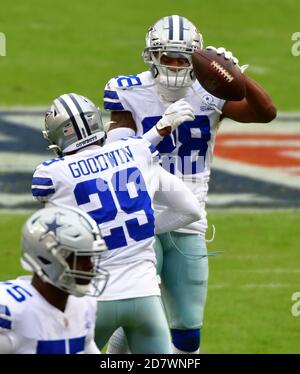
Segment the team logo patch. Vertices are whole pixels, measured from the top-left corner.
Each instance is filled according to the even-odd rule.
[[[214,104],[214,99],[212,95],[206,94],[203,96],[203,100],[204,102],[200,107],[201,110],[204,111],[212,110],[213,109],[212,105]]]

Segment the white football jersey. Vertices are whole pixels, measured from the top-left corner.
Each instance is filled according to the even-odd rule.
[[[207,226],[205,208],[214,146],[219,123],[220,115],[214,108],[222,109],[224,101],[209,94],[196,80],[188,90],[185,99],[194,108],[195,120],[181,124],[172,135],[166,136],[156,147],[160,153],[162,166],[168,171],[183,179],[186,184],[196,196],[203,209],[202,220],[177,231],[188,233],[205,233]],[[111,111],[130,111],[137,126],[137,135],[141,136],[153,127],[162,117],[170,102],[164,101],[159,94],[150,71],[147,71],[137,75],[121,76],[111,79],[105,87],[104,98],[104,109]],[[154,206],[159,210],[164,208],[162,205]]]
[[[31,277],[19,277],[21,278],[0,283],[0,335],[4,334],[9,338],[12,349],[11,353],[20,354],[74,354],[85,353],[85,349],[87,345],[94,336],[97,303],[95,299],[85,296],[80,298],[70,295],[68,299],[65,311],[63,312],[48,303],[44,298],[31,284]]]
[[[93,219],[99,224],[101,232],[109,250],[101,262],[101,267],[107,269],[110,275],[106,289],[99,299],[119,299],[160,294],[155,267],[156,259],[153,247],[154,237],[154,212],[152,202],[153,197],[158,188],[159,181],[155,176],[155,170],[159,167],[158,152],[148,141],[142,138],[133,137],[124,139],[102,147],[93,145],[79,151],[75,154],[45,162],[36,169],[32,182],[32,192],[34,197],[45,202],[60,205],[75,206],[90,214]]]

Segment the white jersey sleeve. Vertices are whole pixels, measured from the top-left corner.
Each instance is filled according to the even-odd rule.
[[[22,345],[22,338],[17,336],[16,332],[15,332],[18,321],[23,312],[23,308],[24,304],[18,302],[17,300],[21,300],[22,296],[21,292],[24,292],[20,287],[20,289],[16,286],[11,290],[6,288],[13,283],[7,282],[0,283],[0,353],[14,354],[21,343]]]
[[[37,200],[45,203],[49,200],[50,196],[54,194],[56,190],[54,178],[50,171],[50,165],[61,160],[62,159],[56,158],[58,159],[53,159],[45,162],[39,165],[36,169],[33,176],[32,180],[32,184],[31,188],[33,197]]]
[[[106,85],[104,91],[104,109],[108,111],[129,111],[135,114],[136,103],[135,98],[140,95],[141,92],[150,85],[153,85],[149,78],[149,72],[145,72],[137,75],[129,75],[127,76],[121,75],[111,79]]]
[[[121,98],[121,100],[118,91],[120,92],[120,84],[122,84],[122,80],[119,79],[121,78],[115,77],[117,78],[113,78],[106,84],[104,92],[104,109],[110,111],[129,111],[132,109],[131,108],[123,97],[123,94]],[[126,86],[124,86],[125,90]]]
[[[155,217],[156,226],[155,231],[157,234],[176,230],[189,224],[199,220],[201,217],[201,211],[200,206],[196,198],[180,179],[164,170],[161,166],[157,166],[157,175],[159,179],[160,186],[154,197],[155,201],[167,207]]]

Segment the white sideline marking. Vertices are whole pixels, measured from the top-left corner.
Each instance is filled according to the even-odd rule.
[[[247,284],[239,286],[239,288],[249,289],[256,288],[265,288],[270,289],[275,288],[294,288],[298,286],[294,284],[296,283],[276,283],[258,284],[254,283],[252,284]]]
[[[238,270],[234,270],[237,272],[244,273],[242,272],[251,273],[260,273],[264,274],[265,273],[284,274],[286,273],[291,274],[296,274],[300,273],[300,269],[281,268],[274,268],[276,269],[270,268],[264,268],[262,269],[254,269]]]
[[[210,195],[208,192],[208,202],[212,207],[215,206],[237,202],[248,202],[250,201],[254,203],[256,202],[259,203],[271,203],[275,201],[274,199],[265,196],[261,196],[253,194],[241,194],[243,193],[237,194],[239,193],[233,194],[215,194],[211,193]],[[278,202],[278,199],[275,200]]]
[[[0,158],[0,172],[29,172],[33,173],[34,169],[41,163],[45,161],[45,156],[41,155],[27,153],[27,154],[18,153],[0,152],[1,157]],[[54,157],[49,152],[49,159]]]
[[[279,118],[270,123],[241,123],[233,121],[228,119],[224,119],[221,123],[219,134],[224,133],[232,133],[236,132],[251,133],[260,133],[273,134],[284,133],[285,135],[294,134],[296,133],[300,134],[300,113],[290,113],[290,115],[286,114],[279,116]],[[290,119],[288,118],[294,119],[291,121],[287,121],[284,119]]]
[[[229,139],[231,140],[223,140],[222,142],[222,146],[239,146],[258,147],[256,146],[263,147],[272,147],[276,146],[287,147],[299,147],[300,145],[300,141],[298,140],[284,140],[284,144],[281,139],[274,140],[264,139],[257,139],[253,140],[249,139],[241,139],[235,140]]]
[[[294,283],[265,283],[267,284],[251,283],[247,284],[238,286],[233,283],[229,284],[230,283],[226,284],[214,285],[208,285],[209,290],[210,289],[218,289],[229,288],[234,289],[232,288],[247,289],[257,289],[255,288],[264,289],[272,289],[287,288],[291,288],[295,289],[300,286],[300,282],[298,285]]]
[[[5,204],[8,208],[10,206],[12,207],[17,204],[28,203],[28,202],[31,203],[37,202],[36,201],[29,192],[28,194],[6,194],[4,193],[0,194],[0,200],[1,202],[5,202]]]

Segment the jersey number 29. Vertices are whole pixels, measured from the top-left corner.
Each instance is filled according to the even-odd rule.
[[[111,224],[107,225],[110,229],[110,234],[103,236],[109,250],[120,248],[128,245],[127,239],[128,237],[136,241],[140,241],[150,237],[154,236],[154,213],[151,204],[151,200],[146,188],[143,177],[140,172],[135,166],[134,167],[118,171],[112,176],[111,180],[107,181],[101,178],[96,178],[78,183],[75,188],[74,193],[77,204],[89,214],[101,226],[102,232],[104,232],[106,227],[105,223],[114,221],[120,225],[112,228]],[[95,210],[95,204],[99,205]]]

